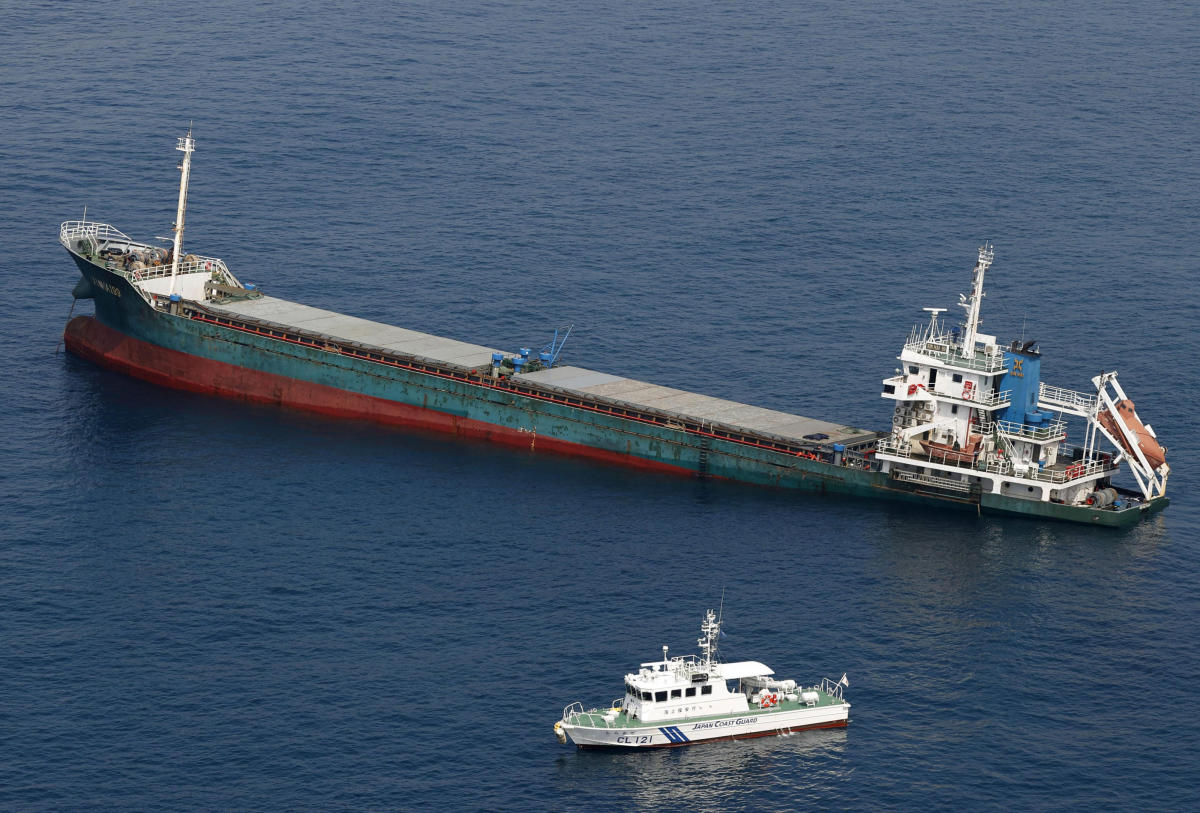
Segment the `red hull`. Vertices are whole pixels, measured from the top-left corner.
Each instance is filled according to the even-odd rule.
[[[422,429],[534,450],[551,452],[666,473],[694,475],[691,469],[551,438],[401,403],[211,360],[141,341],[111,328],[88,315],[73,318],[64,330],[64,344],[71,353],[98,365],[163,386],[260,403],[289,407],[326,415]]]
[[[580,749],[636,751],[645,748],[669,748],[755,738],[779,735],[786,732],[791,733],[813,730],[844,728],[848,726],[848,721],[844,720],[808,726],[774,730],[740,735],[734,735],[673,743],[665,743],[639,747],[592,745],[578,745]]]

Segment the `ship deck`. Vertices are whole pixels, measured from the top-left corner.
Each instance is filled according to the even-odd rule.
[[[573,366],[564,366],[514,375],[512,380],[575,397],[603,401],[625,409],[646,410],[669,414],[685,422],[711,427],[730,427],[743,432],[773,437],[802,446],[841,444],[851,447],[872,443],[879,435],[871,431],[754,406]],[[489,369],[496,349],[380,323],[267,296],[257,298],[220,303],[204,303],[203,309],[232,318],[248,320],[290,331],[302,331],[334,342],[341,341],[421,360],[468,369]]]

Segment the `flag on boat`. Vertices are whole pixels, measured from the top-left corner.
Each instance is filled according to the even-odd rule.
[[[838,683],[845,688],[849,688],[850,685],[847,674],[844,673]]]

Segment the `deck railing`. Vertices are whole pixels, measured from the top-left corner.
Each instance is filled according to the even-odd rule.
[[[971,484],[949,478],[919,473],[899,470],[893,472],[896,479],[934,487],[967,493],[971,490]]]
[[[904,349],[920,355],[931,357],[955,367],[990,373],[1002,372],[1007,367],[1003,353],[988,354],[982,351],[978,352],[970,359],[965,356],[952,338],[945,336],[915,340],[906,343]]]
[[[843,699],[843,693],[844,685],[840,681],[836,682],[832,681],[828,678],[822,678],[819,689],[830,696],[839,700]]]
[[[1097,395],[1073,391],[1040,383],[1038,401],[1045,405],[1084,415],[1089,415],[1095,410],[1097,402]]]
[[[1054,421],[1044,426],[1035,426],[1011,421],[1001,420],[995,423],[996,429],[1003,435],[1025,439],[1040,440],[1049,440],[1055,437],[1066,435],[1066,421]]]
[[[88,221],[68,221],[61,224],[60,229],[60,242],[66,247],[69,241],[87,237],[97,241],[106,240],[118,240],[131,242],[131,238],[110,225],[106,224]]]
[[[617,727],[615,715],[611,720],[606,716],[605,712],[610,710],[593,709],[585,711],[581,703],[577,701],[564,708],[563,712],[562,721],[572,725],[587,725],[597,727],[612,728]],[[619,709],[623,698],[612,701],[611,709]]]
[[[966,397],[962,391],[956,394],[942,389],[927,388],[930,393],[940,398],[952,399],[971,405],[976,405],[986,407],[996,407],[1005,406],[1011,403],[1012,391],[1008,390],[997,392],[989,390],[980,391],[974,390],[971,397]]]

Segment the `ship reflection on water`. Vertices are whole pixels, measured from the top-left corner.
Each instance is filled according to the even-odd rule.
[[[595,787],[622,783],[626,786],[621,795],[633,801],[638,809],[727,810],[744,804],[747,787],[755,787],[760,799],[777,799],[777,809],[826,798],[830,788],[837,787],[850,777],[852,770],[847,760],[848,737],[853,736],[853,730],[837,729],[663,749],[620,751],[578,750],[559,758],[559,790],[577,799],[587,799]]]

